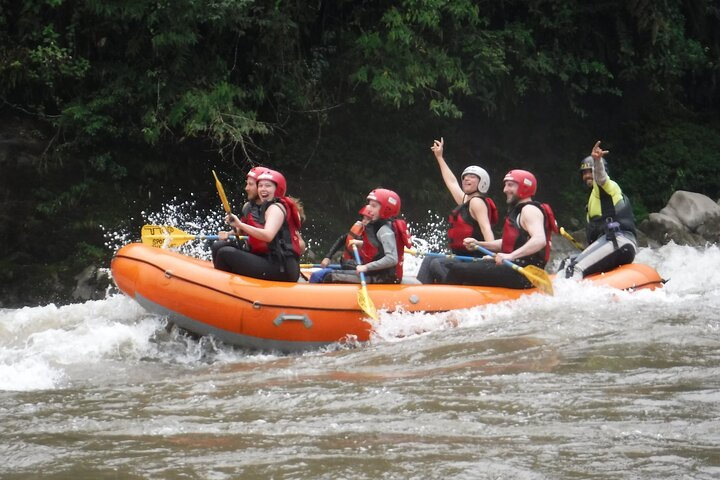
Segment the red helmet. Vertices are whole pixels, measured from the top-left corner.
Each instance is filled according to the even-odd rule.
[[[276,184],[276,188],[275,197],[284,197],[287,190],[287,184],[285,178],[281,173],[270,169],[266,169],[260,173],[257,178],[258,181],[263,180],[267,180],[271,181]]]
[[[267,170],[267,168],[259,166],[255,166],[257,167],[254,167],[247,173],[246,178],[249,177],[254,179],[257,180],[258,176],[263,172]]]
[[[536,193],[537,183],[535,176],[528,171],[515,169],[508,172],[504,177],[503,182],[512,181],[518,184],[517,196],[521,199],[532,197]]]
[[[368,205],[364,205],[359,211],[358,213],[362,216],[367,217],[371,216],[369,211],[369,207]]]
[[[366,199],[376,201],[381,205],[379,215],[383,219],[387,219],[396,216],[400,213],[401,203],[400,197],[393,191],[387,189],[380,188],[372,190],[368,195]]]

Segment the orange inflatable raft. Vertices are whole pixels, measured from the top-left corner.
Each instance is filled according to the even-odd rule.
[[[246,348],[270,351],[294,352],[314,349],[337,342],[352,341],[367,341],[372,327],[371,320],[364,315],[357,302],[358,284],[318,284],[275,282],[245,277],[213,269],[212,263],[170,251],[134,243],[122,247],[112,260],[112,275],[118,287],[150,312],[167,316],[170,322],[197,335],[212,335],[226,343]],[[399,308],[409,312],[440,312],[511,300],[537,291],[489,287],[443,285],[402,284],[398,285],[368,285],[369,295],[377,308],[391,310]],[[652,289],[662,286],[662,279],[653,268],[640,264],[630,264],[601,275],[587,278],[598,283],[622,289]]]

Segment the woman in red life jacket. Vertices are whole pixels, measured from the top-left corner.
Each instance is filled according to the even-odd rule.
[[[215,267],[222,270],[257,278],[280,281],[296,282],[300,274],[299,259],[301,252],[301,239],[298,232],[301,224],[300,215],[295,202],[286,196],[286,181],[283,175],[274,170],[266,169],[257,176],[257,188],[258,196],[261,201],[259,216],[249,215],[241,219],[233,214],[227,214],[226,222],[241,234],[248,235],[249,252],[229,246],[220,248],[213,259]]]
[[[324,283],[360,283],[359,273],[364,272],[368,283],[399,283],[402,279],[402,260],[405,248],[398,246],[396,227],[398,220],[394,219],[400,212],[401,203],[400,198],[394,191],[379,188],[372,191],[367,197],[367,213],[371,219],[362,233],[360,240],[352,240],[360,243],[358,249],[362,264],[356,266],[354,271],[346,270],[336,270],[328,273],[324,278]]]
[[[501,262],[508,260],[520,266],[533,265],[544,268],[549,256],[551,228],[548,211],[542,204],[533,200],[537,187],[537,182],[533,174],[524,170],[511,170],[504,178],[504,191],[509,209],[504,226],[502,238],[488,242],[472,238],[465,238],[466,248],[471,249],[478,245],[497,253],[494,259],[489,259],[478,262],[455,263],[450,265],[445,281],[449,284],[494,286],[523,289],[533,286],[524,276]]]
[[[362,246],[362,236],[366,227],[372,220],[369,206],[365,205],[359,211],[361,218],[355,222],[348,233],[344,233],[339,236],[320,263],[322,269],[312,273],[309,280],[310,283],[322,283],[325,276],[334,269],[326,268],[331,262],[333,256],[342,251],[340,259],[340,267],[344,270],[355,270],[357,265],[352,248],[353,243],[359,248]]]
[[[465,238],[471,237],[486,241],[494,240],[492,226],[498,221],[498,212],[495,204],[487,195],[490,184],[490,177],[486,170],[476,165],[469,166],[462,172],[460,184],[443,157],[444,139],[436,140],[431,148],[438,163],[443,179],[457,206],[450,214],[448,220],[450,227],[448,231],[449,246],[452,253],[458,255],[479,257],[484,255],[477,251],[468,251],[465,247],[463,242]],[[456,260],[438,257],[427,257],[423,260],[416,279],[422,283],[441,283],[447,274],[447,267]]]
[[[247,196],[247,202],[243,205],[241,219],[246,222],[249,217],[252,216],[259,220],[260,216],[260,209],[262,202],[258,195],[257,188],[257,177],[268,168],[258,166],[253,168],[246,174],[246,180],[244,189]],[[237,232],[229,231],[218,231],[218,240],[211,245],[211,251],[213,262],[219,249],[226,246],[231,246],[245,250],[249,250],[247,242],[229,239],[229,236]]]

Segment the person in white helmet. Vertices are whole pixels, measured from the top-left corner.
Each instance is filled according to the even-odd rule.
[[[464,239],[470,237],[486,241],[494,241],[494,234],[491,227],[498,221],[498,210],[492,199],[487,196],[490,185],[490,177],[487,171],[478,165],[469,165],[462,173],[459,182],[447,164],[443,156],[444,148],[444,140],[441,136],[441,140],[434,140],[431,149],[436,159],[446,186],[457,206],[449,215],[448,220],[450,226],[448,231],[449,247],[453,254],[457,255],[479,257],[483,255],[477,251],[469,251],[463,243]],[[418,281],[422,283],[443,283],[449,266],[455,260],[439,257],[426,257],[422,263],[417,276]]]

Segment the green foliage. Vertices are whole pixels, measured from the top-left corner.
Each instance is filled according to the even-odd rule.
[[[520,98],[536,94],[561,94],[577,114],[584,116],[589,95],[622,95],[629,82],[642,82],[649,91],[671,100],[682,88],[681,80],[688,72],[701,70],[711,58],[709,49],[703,50],[701,41],[687,36],[682,2],[626,2],[615,1],[593,4],[555,0],[514,1],[489,3],[480,8],[473,2],[456,2],[437,0],[404,0],[382,11],[381,23],[363,31],[355,43],[363,61],[353,73],[353,81],[368,84],[377,100],[397,108],[412,104],[422,99],[434,114],[455,118],[461,117],[464,98],[488,112],[502,111]]]
[[[715,119],[709,121],[701,119],[676,119],[672,122],[665,120],[655,123],[648,123],[635,127],[637,142],[640,146],[635,157],[622,163],[625,167],[621,179],[626,190],[634,193],[633,200],[637,210],[648,212],[659,211],[667,202],[674,191],[683,190],[701,193],[715,200],[720,196],[718,181],[720,177],[720,163],[718,153],[720,149],[720,123]]]
[[[51,263],[59,273],[81,249],[83,258],[97,258],[98,231],[91,226],[128,217],[132,203],[162,202],[168,192],[204,190],[208,183],[199,172],[220,166],[239,178],[248,164],[269,163],[294,178],[291,191],[306,194],[309,211],[338,207],[319,221],[333,223],[333,215],[354,217],[365,190],[382,184],[401,192],[405,212],[447,209],[447,196],[428,151],[430,140],[442,135],[451,140],[450,161],[456,170],[471,162],[489,166],[493,180],[508,166],[530,168],[557,184],[547,194],[566,189],[550,172],[566,172],[557,162],[587,147],[597,138],[635,137],[622,141],[622,149],[639,164],[620,161],[619,177],[640,212],[659,209],[672,189],[685,188],[717,195],[716,124],[691,118],[694,111],[717,117],[720,19],[712,2],[682,0],[579,2],[560,0],[512,0],[480,3],[469,0],[401,0],[393,2],[244,0],[85,0],[0,0],[0,101],[4,111],[22,117],[43,139],[0,142],[2,240],[14,263],[28,269],[32,261]],[[49,258],[34,259],[33,239],[53,230]],[[651,118],[669,117],[666,121],[632,125],[646,110]],[[9,114],[1,119],[4,133],[18,122]],[[79,238],[90,247],[77,248]]]

